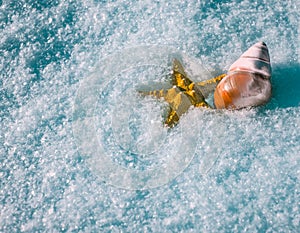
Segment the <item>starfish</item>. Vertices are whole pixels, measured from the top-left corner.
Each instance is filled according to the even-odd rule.
[[[145,96],[150,95],[155,97],[159,99],[163,99],[169,104],[170,108],[168,115],[165,121],[165,125],[171,128],[176,125],[179,121],[180,117],[186,113],[191,106],[197,107],[201,107],[212,108],[205,100],[212,91],[214,91],[217,85],[227,74],[223,74],[211,79],[203,81],[196,83],[190,80],[183,67],[179,60],[175,59],[173,61],[173,71],[171,76],[172,80],[171,80],[173,87],[169,89],[165,89],[150,91],[138,91]]]

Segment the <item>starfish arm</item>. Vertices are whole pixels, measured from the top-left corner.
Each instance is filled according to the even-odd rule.
[[[169,113],[165,121],[165,125],[171,128],[175,126],[178,123],[179,119],[178,115],[177,115],[175,110],[171,109],[170,109]]]
[[[211,79],[206,80],[198,82],[197,85],[202,86],[213,84],[218,84],[226,75],[227,74],[222,74],[220,75],[219,75]]]
[[[140,94],[144,96],[148,96],[148,95],[158,98],[156,99],[165,98],[166,94],[167,94],[167,90],[161,89],[161,90],[145,91],[139,91]]]
[[[216,88],[218,84],[226,75],[227,74],[223,74],[221,75],[220,75],[211,79],[202,81],[197,83],[196,85],[197,87],[205,98],[207,98],[209,94],[213,92]]]
[[[179,60],[175,59],[173,61],[172,84],[176,86],[185,91],[186,91],[189,89],[189,85],[192,83],[193,83],[188,77],[182,65]]]

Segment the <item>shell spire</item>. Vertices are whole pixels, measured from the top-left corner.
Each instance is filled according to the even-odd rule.
[[[264,78],[268,78],[268,80],[271,76],[271,69],[269,52],[267,46],[264,42],[258,42],[252,46],[240,56],[241,57],[237,60],[230,66],[228,74],[232,72],[239,71],[247,71],[253,73],[262,75]]]

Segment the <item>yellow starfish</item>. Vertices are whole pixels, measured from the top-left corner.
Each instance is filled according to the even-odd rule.
[[[214,78],[196,83],[190,80],[185,72],[183,67],[181,63],[176,59],[174,59],[173,62],[172,83],[173,87],[167,90],[165,89],[150,91],[139,91],[143,96],[149,95],[153,96],[157,98],[163,98],[170,106],[170,110],[167,119],[165,120],[165,124],[170,127],[172,127],[178,123],[179,119],[182,115],[186,113],[191,106],[200,107],[205,107],[210,108],[205,99],[216,87],[219,82],[227,75],[223,74]]]

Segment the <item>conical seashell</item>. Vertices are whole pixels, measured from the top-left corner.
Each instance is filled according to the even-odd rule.
[[[214,95],[214,101],[216,108],[221,108],[236,109],[241,108],[261,105],[267,102],[271,96],[271,85],[270,81],[271,73],[270,59],[268,49],[264,42],[258,42],[251,47],[237,60],[230,66],[227,76],[223,78],[216,88]]]

